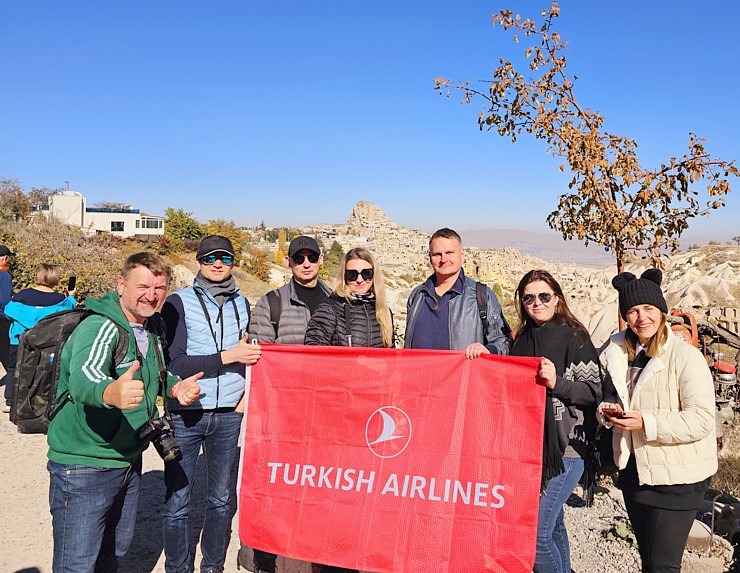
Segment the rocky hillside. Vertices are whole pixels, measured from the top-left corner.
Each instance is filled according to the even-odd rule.
[[[515,248],[481,249],[466,247],[465,273],[492,286],[500,285],[509,316],[514,314],[513,293],[522,275],[533,268],[547,269],[559,280],[575,314],[603,339],[616,329],[617,295],[610,282],[616,271],[614,265],[602,268],[552,262],[523,255]],[[430,272],[426,254],[429,234],[401,227],[389,219],[378,206],[361,200],[354,208],[346,223],[317,225],[305,228],[303,232],[320,235],[327,245],[336,240],[346,250],[355,246],[366,246],[378,257],[385,271],[394,315],[402,327],[405,319],[405,303],[411,288],[423,280]],[[731,330],[740,331],[740,246],[710,246],[677,254],[666,260],[664,287],[669,305],[687,310],[718,320],[726,319]],[[627,266],[627,270],[639,275],[648,266],[639,261]]]

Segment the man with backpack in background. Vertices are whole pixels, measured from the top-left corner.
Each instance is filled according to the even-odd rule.
[[[157,395],[165,393],[176,398],[180,404],[189,404],[201,394],[198,381],[202,372],[183,380],[165,371],[157,310],[165,299],[170,272],[169,264],[159,255],[143,252],[127,257],[117,282],[117,289],[99,298],[87,298],[84,306],[93,313],[78,324],[61,351],[56,412],[48,428],[50,488],[49,495],[54,547],[53,573],[115,572],[118,567],[118,559],[126,553],[132,539],[135,524],[142,468],[141,455],[150,442],[159,447],[168,433],[156,407]],[[123,340],[124,359],[116,364],[116,350]]]
[[[199,270],[192,286],[180,289],[168,297],[162,312],[167,329],[169,369],[174,373],[184,377],[203,370],[204,375],[200,382],[202,393],[192,404],[185,406],[172,402],[172,419],[182,454],[182,458],[165,465],[165,479],[166,491],[163,512],[163,541],[166,573],[189,573],[193,571],[190,555],[190,531],[188,522],[191,505],[191,494],[199,455],[202,447],[207,478],[207,492],[205,513],[201,536],[201,573],[219,573],[223,571],[230,535],[235,487],[232,472],[237,457],[239,436],[248,388],[248,366],[254,364],[261,355],[261,346],[249,343],[247,334],[250,319],[249,302],[239,293],[232,273],[235,262],[235,251],[229,238],[217,235],[202,238],[196,254]]]
[[[4,313],[5,305],[10,301],[13,294],[12,277],[8,271],[10,258],[16,254],[12,252],[4,245],[0,245],[0,362],[6,372],[0,380],[0,385],[5,384],[4,394],[5,400],[3,407],[3,413],[9,413],[10,409],[11,391],[13,382],[12,377],[8,375],[9,365],[9,355],[10,351],[9,330],[10,323]]]
[[[313,238],[306,236],[299,236],[290,241],[286,263],[292,274],[290,281],[280,288],[269,292],[256,303],[249,327],[250,336],[261,343],[303,344],[305,333],[309,319],[320,303],[327,298],[331,292],[331,288],[318,278],[319,271],[323,258],[319,245]],[[275,573],[276,555],[254,549],[254,573]],[[248,549],[242,545],[238,557],[238,567],[252,570]]]
[[[404,348],[419,348],[449,350],[464,350],[467,358],[472,359],[486,353],[506,355],[509,351],[508,338],[510,331],[497,298],[490,288],[466,276],[463,269],[464,253],[461,237],[453,229],[441,228],[434,233],[429,242],[429,259],[435,273],[424,283],[413,290],[407,302],[407,319],[404,343]]]

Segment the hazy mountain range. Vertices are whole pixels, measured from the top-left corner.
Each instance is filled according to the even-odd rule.
[[[598,267],[603,267],[616,263],[612,253],[597,245],[593,244],[586,246],[580,241],[564,241],[560,235],[554,232],[537,232],[508,229],[489,228],[458,231],[463,239],[464,245],[484,249],[501,249],[505,247],[512,247],[518,249],[522,255],[529,255],[546,261],[564,264],[575,264]]]

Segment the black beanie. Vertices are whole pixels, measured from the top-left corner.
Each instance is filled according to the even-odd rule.
[[[619,308],[622,318],[626,320],[627,311],[634,306],[638,305],[647,304],[654,306],[667,314],[668,310],[667,304],[660,287],[662,279],[662,273],[659,269],[653,268],[645,271],[639,279],[633,274],[629,272],[620,273],[612,279],[612,284],[619,293]]]

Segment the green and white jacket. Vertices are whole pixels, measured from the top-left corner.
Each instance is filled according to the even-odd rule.
[[[131,410],[119,410],[103,403],[103,393],[106,387],[115,380],[112,376],[114,353],[120,336],[116,323],[128,331],[128,349],[125,359],[114,368],[118,376],[126,372],[137,358],[136,341],[133,331],[120,306],[118,293],[112,292],[100,298],[87,298],[84,306],[104,316],[91,315],[77,326],[63,349],[61,357],[58,397],[68,390],[71,399],[60,410],[50,423],[47,439],[49,447],[48,459],[61,464],[111,468],[126,467],[138,457],[148,444],[137,439],[135,432],[148,421],[151,411],[158,418],[156,400],[160,390],[159,369],[155,345],[162,351],[161,340],[153,333],[149,331],[150,345],[135,378],[144,381],[145,395],[141,403]],[[168,373],[167,393],[180,378]]]

